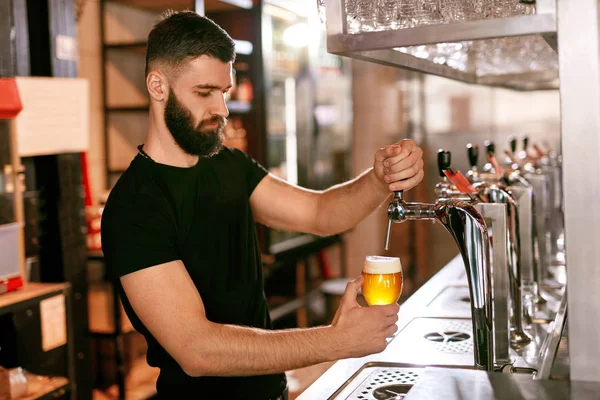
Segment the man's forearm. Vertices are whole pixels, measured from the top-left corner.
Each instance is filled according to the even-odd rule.
[[[334,332],[335,328],[330,326],[305,329],[297,329],[272,331],[232,325],[209,323],[203,333],[190,347],[196,361],[191,369],[185,372],[193,376],[245,376],[278,373],[319,363],[343,358],[347,356]]]
[[[353,180],[347,182],[333,187],[321,193],[318,202],[316,223],[318,232],[324,235],[329,235],[343,232],[355,226],[370,214],[377,208],[389,197],[391,193],[387,187],[379,183],[372,168]]]

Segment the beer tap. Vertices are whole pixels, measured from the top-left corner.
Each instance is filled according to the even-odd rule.
[[[494,175],[486,174],[480,174],[480,181],[492,181],[501,182],[507,186],[518,185],[528,187],[529,183],[522,177],[517,164],[510,161],[513,167],[507,168],[502,168],[495,155],[495,147],[494,143],[488,140],[485,144],[487,152],[488,163],[484,166],[484,170],[489,173],[494,172]],[[507,160],[510,160],[509,154],[507,154]],[[516,146],[516,141],[513,145]],[[512,147],[512,140],[511,145]]]
[[[535,162],[537,158],[536,157],[531,155],[529,151],[529,138],[530,137],[526,136],[523,139],[523,150],[518,154],[518,158],[522,160],[524,163],[528,162],[535,163]]]
[[[545,155],[538,145],[534,144],[533,146],[539,154],[544,156],[538,161],[539,167],[528,163],[522,167],[523,171],[518,170],[504,171],[500,174],[479,174],[480,181],[492,182],[500,184],[512,191],[515,198],[519,198],[528,205],[519,209],[520,220],[525,226],[521,229],[520,234],[524,241],[525,246],[521,247],[520,258],[523,264],[524,275],[527,281],[533,280],[535,285],[533,290],[536,304],[542,304],[546,302],[540,290],[541,286],[546,275],[548,260],[556,250],[550,250],[555,241],[547,242],[546,232],[551,219],[547,216],[551,213],[561,215],[556,210],[551,208],[554,191],[557,185],[556,178],[550,178],[556,169],[550,166],[549,157]],[[489,161],[483,170],[496,172],[501,169],[494,157],[495,145],[490,141],[485,142]]]
[[[412,202],[408,203],[403,200],[403,190],[394,191],[394,200],[389,204],[387,212],[388,214],[388,223],[385,246],[385,250],[389,250],[391,238],[392,223],[395,222],[399,223],[408,220],[435,219],[434,204],[420,203],[416,203]]]
[[[520,223],[519,237],[523,246],[519,246],[519,259],[521,263],[521,274],[527,287],[531,287],[530,282],[534,282],[533,290],[536,305],[547,302],[540,293],[539,289],[543,280],[543,273],[539,270],[545,259],[544,252],[546,247],[542,244],[538,232],[544,231],[544,226],[536,211],[542,208],[541,205],[544,200],[540,200],[544,194],[535,194],[536,189],[532,185],[539,186],[539,182],[529,174],[525,178],[518,169],[504,172],[500,178],[490,173],[479,173],[480,182],[488,182],[497,184],[504,190],[510,190],[512,196],[518,203],[523,202],[523,206],[519,206],[518,212]],[[487,141],[486,145],[489,159],[493,162],[494,158],[494,146],[492,142]],[[511,146],[516,146],[515,142],[511,141]]]
[[[516,153],[517,145],[517,139],[511,136],[509,142],[510,150],[505,150],[505,164],[508,170],[517,170],[520,165],[517,158],[517,151]]]
[[[510,136],[509,139],[510,152],[506,152],[507,157],[506,160],[506,164],[512,166],[516,170],[515,165],[518,165],[516,157],[517,155],[517,140],[514,136]]]
[[[442,182],[436,186],[436,193],[439,201],[445,201],[445,199],[458,197],[465,201],[464,195],[468,195],[472,203],[478,202],[502,204],[506,204],[507,222],[507,235],[506,239],[507,257],[507,266],[509,273],[509,279],[510,293],[512,302],[513,320],[510,337],[511,343],[518,345],[529,343],[532,338],[523,330],[522,281],[522,276],[520,256],[520,240],[518,204],[510,190],[500,183],[496,182],[481,182],[475,183],[471,186],[461,173],[457,171],[450,165],[451,159],[450,151],[445,150],[438,150],[438,167],[441,176],[445,175],[446,179],[442,178]],[[453,190],[447,180],[454,184],[455,190]]]
[[[477,167],[478,157],[478,153],[479,149],[478,146],[468,142],[467,146],[467,152],[470,168],[468,172],[467,170],[466,177],[471,183],[479,181],[479,173]]]
[[[503,170],[495,155],[495,146],[493,142],[487,141],[485,143],[487,151],[487,156],[489,164],[491,165],[494,172],[497,178],[497,179],[501,179],[504,175]]]
[[[402,191],[395,191],[394,197],[387,210],[389,223],[386,238],[386,250],[389,248],[392,223],[400,223],[410,220],[430,220],[437,221],[443,225],[455,241],[461,253],[466,270],[471,298],[471,308],[473,324],[474,358],[475,368],[490,371],[494,370],[494,360],[493,345],[491,272],[488,234],[484,219],[471,204],[463,201],[452,199],[443,202],[429,203],[404,202]]]
[[[523,139],[523,150],[519,153],[518,158],[520,159],[521,169],[523,174],[539,174],[539,164],[544,154],[538,154],[537,156],[529,151],[529,139],[527,135]],[[537,145],[534,145],[534,150],[538,151],[539,147],[536,148]]]

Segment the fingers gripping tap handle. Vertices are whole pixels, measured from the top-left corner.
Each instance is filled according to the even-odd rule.
[[[385,250],[389,250],[390,246],[391,236],[391,231],[393,222],[392,218],[388,218],[388,224],[386,236],[385,246]],[[398,191],[394,191],[394,201],[402,202],[403,200],[403,192],[404,191],[400,190]]]

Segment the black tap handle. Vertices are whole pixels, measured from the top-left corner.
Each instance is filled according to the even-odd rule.
[[[451,155],[450,151],[442,149],[438,149],[438,165],[439,173],[441,177],[445,177],[444,170],[449,168],[451,165]]]
[[[486,140],[484,143],[485,146],[487,151],[488,155],[496,153],[495,152],[495,146],[494,142],[490,141],[491,140]]]
[[[517,149],[517,140],[515,137],[511,136],[510,135],[509,140],[510,148],[512,153],[515,154]]]
[[[478,146],[470,143],[468,145],[467,143],[468,157],[470,166],[473,167],[477,166],[478,158]]]
[[[527,136],[526,135],[523,139],[523,150],[526,151],[527,151],[529,143],[529,137]]]

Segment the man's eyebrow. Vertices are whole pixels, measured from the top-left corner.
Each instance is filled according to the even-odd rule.
[[[194,88],[199,89],[203,89],[220,90],[221,88],[220,86],[209,84],[197,84],[199,85],[195,85]],[[232,85],[228,85],[225,89],[231,89],[232,87]]]

